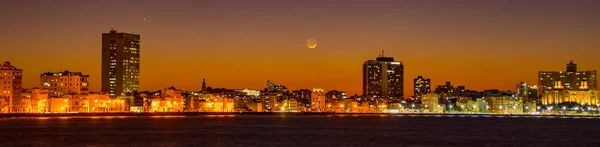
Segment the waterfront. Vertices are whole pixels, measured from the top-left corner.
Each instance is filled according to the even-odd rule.
[[[0,119],[1,139],[0,146],[376,146],[402,146],[406,145],[425,146],[517,146],[524,145],[547,146],[591,146],[600,143],[596,138],[600,133],[600,119],[591,117],[584,118],[576,117],[490,117],[462,116],[373,115],[205,115],[203,116],[125,116],[69,117],[41,117]]]

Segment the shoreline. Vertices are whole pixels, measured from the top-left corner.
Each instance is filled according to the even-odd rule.
[[[548,114],[533,115],[531,114],[467,114],[455,113],[457,114],[449,113],[342,113],[320,112],[240,112],[171,112],[147,112],[143,113],[127,112],[113,112],[109,113],[0,113],[0,118],[26,118],[49,117],[95,117],[114,116],[118,117],[123,116],[191,116],[224,115],[317,115],[340,116],[434,116],[439,117],[443,116],[448,117],[533,117],[540,118],[538,117],[547,118],[561,117],[574,118],[572,117],[581,118],[600,118],[600,115],[570,115]]]

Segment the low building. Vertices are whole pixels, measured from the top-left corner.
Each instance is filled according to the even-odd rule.
[[[428,112],[437,113],[441,113],[443,112],[443,108],[439,103],[439,97],[441,97],[437,94],[429,93],[425,93],[427,94],[422,94],[420,95],[421,99],[422,107],[423,108]]]
[[[261,103],[253,102],[252,103],[248,103],[246,104],[249,110],[253,112],[264,112],[263,107],[262,109],[262,105]]]
[[[44,73],[40,75],[40,85],[43,90],[48,90],[49,97],[53,98],[57,98],[66,95],[86,95],[89,93],[88,82],[88,78],[90,77],[79,72],[61,71],[63,72],[50,72]]]
[[[523,112],[523,103],[521,97],[504,96],[500,96],[498,97],[489,97],[485,98],[485,101],[487,101],[489,105],[489,109],[487,110],[491,113],[502,114],[522,114]]]
[[[536,114],[537,112],[537,106],[535,101],[526,101],[528,102],[523,102],[524,107],[522,108],[524,108],[523,112],[527,114]]]

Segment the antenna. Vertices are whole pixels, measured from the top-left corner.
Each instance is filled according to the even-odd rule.
[[[115,29],[114,25],[111,25],[111,29],[110,32],[112,33],[116,33],[116,29],[115,31],[114,27]]]
[[[384,55],[384,50],[382,48],[381,55],[382,57],[386,57]]]

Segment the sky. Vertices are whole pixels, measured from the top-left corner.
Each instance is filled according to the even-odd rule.
[[[564,70],[569,60],[574,60],[580,70],[595,70],[600,68],[600,1],[594,0],[350,0],[126,0],[83,1],[78,0],[21,0],[3,2],[0,8],[0,60],[10,61],[13,65],[24,70],[24,88],[40,87],[39,74],[50,71],[55,72],[67,70],[90,74],[91,91],[100,91],[101,61],[101,34],[109,32],[112,25],[120,32],[141,34],[141,61],[140,86],[142,90],[157,90],[172,86],[186,90],[200,90],[203,77],[210,87],[264,89],[268,80],[283,84],[292,89],[315,88],[343,90],[351,94],[360,94],[362,87],[362,65],[364,61],[376,58],[381,50],[385,50],[385,55],[393,57],[405,65],[405,96],[412,96],[412,79],[420,75],[431,78],[433,88],[450,80],[455,85],[464,85],[468,89],[480,90],[489,89],[513,90],[520,81],[537,84],[537,71]],[[319,44],[311,50],[305,45],[308,38],[315,38]]]

